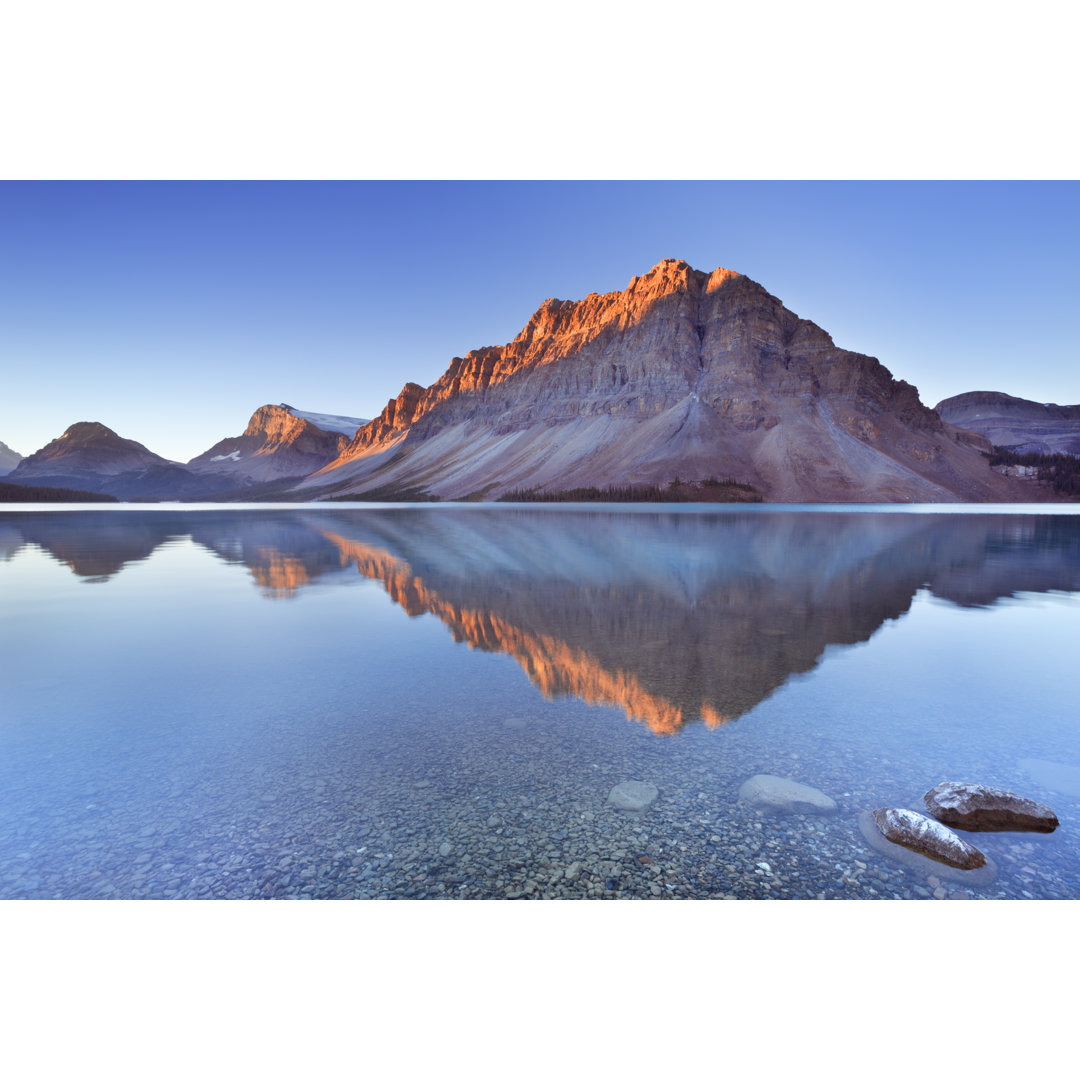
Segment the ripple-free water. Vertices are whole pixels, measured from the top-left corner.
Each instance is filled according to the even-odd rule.
[[[1080,897],[1080,794],[1067,780],[1080,761],[1073,674],[1080,631],[1080,517],[1071,513],[689,510],[451,507],[347,509],[305,506],[281,509],[30,511],[0,513],[0,898],[391,897],[919,897],[933,895]],[[856,825],[859,812],[885,805],[920,807],[922,794],[945,778],[990,783],[1051,804],[1062,822],[1055,834],[968,834],[998,865],[997,880],[979,887],[910,868],[867,847]],[[839,804],[835,817],[765,817],[737,801],[739,786],[754,773],[780,774],[821,789]],[[652,782],[661,795],[643,815],[627,815],[608,806],[610,788],[628,778]],[[1032,759],[1060,767],[1032,774]]]

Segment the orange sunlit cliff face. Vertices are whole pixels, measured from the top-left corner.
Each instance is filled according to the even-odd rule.
[[[408,382],[397,398],[390,401],[380,415],[359,431],[341,455],[344,462],[374,447],[392,443],[440,403],[496,385],[525,370],[545,366],[572,355],[603,335],[629,332],[658,302],[681,295],[706,297],[728,282],[742,278],[737,272],[719,267],[710,273],[695,270],[682,260],[666,259],[645,274],[632,279],[625,290],[601,294],[592,293],[581,301],[546,299],[513,341],[501,347],[489,346],[470,351],[465,357],[454,357],[445,373],[428,388]]]

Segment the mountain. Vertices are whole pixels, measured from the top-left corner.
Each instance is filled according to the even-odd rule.
[[[126,439],[98,422],[78,422],[42,449],[19,462],[7,479],[14,484],[73,489],[136,499],[230,498],[238,489],[306,475],[326,465],[340,453],[364,421],[358,418],[301,412],[286,405],[266,405],[255,411],[243,435],[221,441],[186,465],[164,459],[136,441]]]
[[[123,438],[103,424],[96,422],[80,422],[72,425],[60,436],[35,453],[23,459],[8,477],[9,482],[34,486],[77,489],[114,495],[123,498],[175,498],[198,495],[223,488],[223,483],[208,484],[206,478],[195,475],[178,463],[167,461],[136,441]]]
[[[366,421],[356,418],[301,412],[285,404],[273,405],[267,404],[256,410],[242,435],[222,440],[188,463],[188,468],[199,474],[229,478],[234,486],[278,480],[287,477],[301,477],[320,469],[336,458]]]
[[[993,444],[1021,453],[1032,452],[1046,454],[1057,452],[1080,455],[1080,405],[1064,406],[1040,403],[993,391],[976,391],[961,394],[941,401],[935,409],[945,422],[982,435]]]
[[[624,290],[574,301],[546,300],[512,342],[455,357],[444,375],[427,389],[412,382],[354,437],[338,457],[298,487],[309,498],[374,492],[492,499],[514,490],[645,485],[715,477],[750,484],[767,500],[776,502],[975,501],[1031,498],[1030,486],[992,472],[980,451],[990,450],[983,437],[950,426],[920,402],[917,391],[871,357],[837,348],[826,331],[794,314],[759,284],[733,270],[696,271],[683,261],[667,258]]]
[[[5,475],[11,472],[23,458],[20,454],[13,450],[0,440],[0,475]]]

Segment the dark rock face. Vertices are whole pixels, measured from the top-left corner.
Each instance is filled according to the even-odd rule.
[[[1029,831],[1049,833],[1055,830],[1059,823],[1056,814],[1047,806],[1010,792],[981,785],[956,782],[943,782],[924,795],[924,802],[930,814],[944,824],[969,831]]]
[[[974,391],[940,401],[935,410],[945,422],[983,436],[993,444],[1021,453],[1067,453],[1080,456],[1080,405],[1064,406],[1040,403],[993,391]]]
[[[732,270],[697,271],[681,260],[666,259],[620,291],[574,301],[546,300],[513,341],[455,357],[442,377],[426,389],[410,382],[328,467],[303,483],[305,487],[331,486],[340,494],[385,487],[416,488],[446,499],[478,494],[490,498],[517,489],[559,491],[573,488],[665,484],[674,479],[730,478],[752,485],[767,501],[977,501],[1031,498],[1023,483],[993,473],[979,451],[990,447],[980,436],[948,426],[920,401],[915,387],[895,379],[877,359],[838,348],[823,329],[793,313],[760,285]]]
[[[873,819],[882,835],[887,839],[944,864],[962,869],[976,869],[985,865],[986,859],[982,852],[967,843],[939,822],[910,810],[899,808],[883,808],[873,811]]]

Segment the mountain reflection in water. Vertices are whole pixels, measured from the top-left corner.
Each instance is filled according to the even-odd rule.
[[[659,734],[671,734],[693,721],[718,726],[748,712],[796,674],[814,669],[827,646],[865,642],[885,621],[903,616],[920,588],[959,605],[985,606],[1015,593],[1080,590],[1080,517],[1006,514],[935,514],[779,512],[683,513],[466,508],[138,512],[134,511],[0,515],[0,557],[14,559],[25,545],[36,545],[91,582],[107,582],[129,564],[149,558],[166,542],[189,538],[228,563],[245,565],[267,598],[296,598],[304,588],[338,582],[356,572],[376,582],[411,616],[432,613],[448,627],[457,642],[514,657],[544,696],[574,695],[589,703],[619,706]]]

